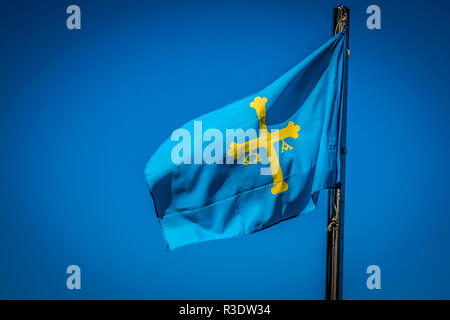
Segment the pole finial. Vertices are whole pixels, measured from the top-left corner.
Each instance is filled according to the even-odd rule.
[[[348,24],[349,16],[349,10],[346,6],[340,5],[334,9],[334,29],[333,34],[335,34],[339,33],[343,31],[345,26]]]

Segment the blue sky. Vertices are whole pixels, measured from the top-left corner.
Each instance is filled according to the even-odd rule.
[[[0,177],[0,255],[0,298],[120,299],[323,299],[325,290],[326,194],[322,193],[318,208],[312,213],[251,235],[190,246],[167,252],[142,174],[147,160],[172,130],[192,119],[263,88],[315,50],[331,36],[332,8],[340,4],[334,1],[77,1],[82,13],[82,30],[67,30],[66,23],[68,1],[2,1],[0,5],[0,113]],[[447,235],[450,209],[448,198],[450,117],[448,15],[450,5],[443,1],[432,1],[425,6],[419,1],[348,1],[344,4],[351,9],[348,115],[347,197],[346,202],[344,268],[344,299],[426,299],[449,298],[450,242]],[[83,290],[67,290],[65,269],[72,264],[81,266]],[[373,263],[381,268],[381,290],[366,289],[366,268]],[[381,30],[368,30],[366,8],[373,3],[381,7]]]

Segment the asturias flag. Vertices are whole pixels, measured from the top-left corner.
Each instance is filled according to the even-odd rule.
[[[171,137],[163,143],[149,161],[145,171],[148,186],[154,201],[157,214],[169,249],[208,240],[232,237],[260,230],[313,209],[320,190],[334,187],[340,180],[339,159],[341,118],[347,61],[346,44],[346,30],[334,36],[307,58],[263,90],[189,122],[179,129],[175,130]]]

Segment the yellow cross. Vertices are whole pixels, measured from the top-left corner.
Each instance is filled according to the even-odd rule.
[[[238,159],[242,154],[249,152],[250,154],[261,147],[265,147],[266,148],[274,184],[271,190],[272,194],[277,194],[288,190],[288,184],[284,181],[278,157],[276,152],[273,148],[273,144],[281,140],[283,141],[282,152],[293,148],[284,142],[284,139],[289,138],[297,139],[300,126],[296,125],[291,120],[286,127],[271,134],[267,129],[266,120],[266,110],[265,105],[267,101],[267,98],[256,97],[253,102],[250,103],[250,107],[255,109],[258,117],[260,130],[260,137],[247,142],[238,144],[234,142],[231,143],[227,153],[228,156],[233,156],[234,159]],[[258,152],[256,154],[256,158],[253,162],[257,162],[260,160]],[[246,164],[249,163],[246,157]]]

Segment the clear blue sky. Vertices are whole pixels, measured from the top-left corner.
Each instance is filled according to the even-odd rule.
[[[311,213],[249,236],[200,244],[167,252],[142,173],[149,157],[170,133],[187,121],[257,91],[266,86],[326,41],[331,36],[332,10],[340,1],[130,1],[1,1],[0,6],[0,257],[0,298],[72,298],[227,299],[323,299],[325,290],[326,193],[322,194],[318,208]],[[444,1],[345,1],[351,12],[348,126],[347,185],[344,267],[344,299],[449,298],[450,207],[447,182],[450,178],[449,162],[450,81],[449,3]],[[66,266],[78,264],[82,271],[82,291],[66,290]],[[70,31],[66,28],[66,7],[72,3],[81,6],[82,30]],[[372,4],[380,5],[382,15],[381,30],[367,30],[365,9]],[[380,265],[382,290],[371,291],[366,288],[366,267],[372,264]]]

